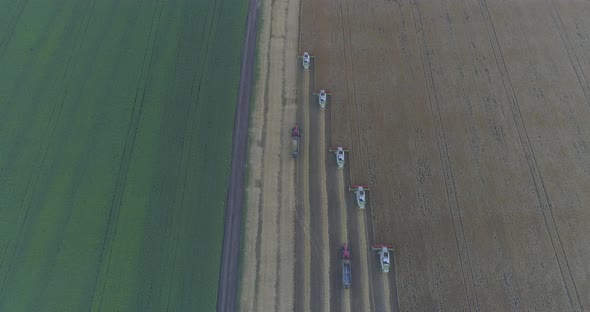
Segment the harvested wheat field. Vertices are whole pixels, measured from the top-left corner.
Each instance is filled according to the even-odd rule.
[[[241,298],[242,311],[584,311],[590,307],[590,157],[590,39],[590,3],[581,1],[405,1],[299,0],[299,51],[309,51],[315,56],[309,70],[304,70],[292,51],[284,50],[286,70],[297,60],[297,70],[280,71],[287,86],[296,83],[297,111],[293,112],[292,92],[283,101],[283,123],[273,124],[270,105],[266,110],[266,141],[275,134],[268,129],[274,125],[285,145],[268,153],[280,161],[275,169],[280,179],[268,180],[269,185],[279,185],[280,197],[289,196],[268,221],[252,212],[265,214],[264,208],[248,209],[252,227],[247,233],[258,233],[250,243],[246,234],[245,249],[258,250],[260,264],[241,280],[244,286],[250,278],[253,289]],[[343,290],[338,249],[347,242],[352,252],[352,288]],[[391,272],[381,273],[378,255],[370,250],[373,243],[395,244]],[[289,134],[293,114],[302,127],[302,156],[290,161]],[[369,184],[367,209],[360,210],[347,186],[354,184]],[[344,170],[337,169],[329,145],[350,146]],[[312,90],[331,89],[326,109],[321,111]],[[276,238],[291,249],[274,249],[276,254],[264,259],[265,246],[276,244]],[[290,217],[294,226],[274,228],[284,223]],[[259,144],[254,149],[268,150],[268,145]],[[276,29],[292,29],[276,22]]]
[[[316,55],[316,85],[328,85],[332,90],[331,139],[352,147],[350,172],[356,183],[368,183],[371,188],[367,212],[371,215],[369,243],[395,243],[395,281],[401,311],[467,310],[494,311],[507,310],[579,311],[590,304],[587,296],[590,292],[588,225],[590,221],[590,166],[588,122],[590,118],[587,77],[590,73],[590,48],[588,40],[590,2],[555,1],[325,1],[315,2],[303,0],[302,36]],[[374,293],[379,286],[373,282],[371,287]]]

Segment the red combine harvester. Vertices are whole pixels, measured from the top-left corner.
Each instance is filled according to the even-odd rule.
[[[350,256],[350,252],[348,248],[348,245],[345,243],[341,248],[341,257],[343,262],[342,263],[343,284],[344,288],[350,288],[351,282],[351,273]]]
[[[292,139],[292,156],[293,158],[297,158],[299,154],[299,148],[298,150],[299,144],[300,134],[300,130],[297,124],[292,129],[292,135],[291,133]]]

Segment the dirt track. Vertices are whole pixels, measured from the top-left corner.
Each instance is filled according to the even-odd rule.
[[[257,158],[263,177],[280,172],[280,178],[254,184],[253,192],[269,203],[272,197],[283,198],[279,213],[286,226],[276,229],[264,219],[271,210],[254,202],[248,207],[263,207],[249,214],[249,233],[250,258],[246,257],[243,284],[242,311],[338,310],[359,311],[404,311],[581,311],[588,308],[590,244],[588,238],[590,190],[590,134],[587,125],[590,120],[590,39],[590,2],[527,1],[403,1],[301,0],[299,51],[308,50],[317,57],[307,73],[296,60],[297,38],[286,22],[293,23],[293,6],[286,12],[292,18],[284,19],[284,3],[274,3],[273,18],[265,13],[265,24],[288,34],[269,36],[267,62],[260,65],[268,70],[264,92],[279,76],[286,90],[282,108],[262,95],[258,113],[265,122],[253,123],[253,133],[261,138],[259,148],[275,158]],[[386,275],[379,272],[377,256],[369,251],[371,243],[394,243],[395,270]],[[353,288],[342,290],[338,247],[347,241],[352,249]],[[288,131],[295,119],[304,125],[302,158],[294,162],[289,157]],[[341,189],[352,183],[370,184],[367,211],[357,209],[352,194]],[[352,147],[344,170],[335,169],[334,158],[324,150],[335,143]],[[332,90],[327,109],[322,113],[310,91],[319,87]],[[255,251],[263,247],[275,251],[265,258]],[[271,245],[278,234],[283,248],[279,251]],[[278,181],[279,193],[266,185]],[[294,290],[279,296],[274,290]]]
[[[277,2],[273,5],[267,0],[261,3],[262,24],[259,36],[259,79],[255,91],[255,98],[251,115],[250,145],[248,167],[250,173],[248,186],[246,190],[247,196],[242,267],[239,306],[239,311],[290,311],[295,303],[295,263],[298,258],[294,256],[295,246],[295,220],[301,220],[296,216],[295,201],[295,163],[291,158],[290,130],[296,121],[296,57],[298,30],[299,1]],[[296,223],[300,228],[303,223]]]

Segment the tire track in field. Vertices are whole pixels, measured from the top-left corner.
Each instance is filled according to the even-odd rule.
[[[283,218],[283,213],[292,203],[291,197],[293,189],[289,187],[289,181],[293,181],[293,171],[288,171],[289,165],[293,166],[292,160],[288,152],[286,153],[279,153],[275,159],[279,169],[276,183],[277,191],[276,203],[268,210],[276,214],[275,219],[275,237],[277,238],[269,248],[269,250],[274,250],[276,266],[275,264],[274,304],[273,309],[279,312],[283,303],[281,293],[283,290],[283,283],[287,282],[284,278],[284,272],[281,265],[283,257],[290,259],[290,254],[288,248],[288,243],[280,243],[283,242],[293,241],[291,237],[284,238],[285,231],[283,229],[293,223]],[[280,136],[277,140],[277,148],[273,150],[284,150],[290,144],[283,144],[283,138],[290,137],[290,127],[285,127],[285,121],[287,101],[285,95],[286,89],[285,75],[286,61],[290,53],[287,52],[286,45],[288,2],[277,2],[273,1],[273,9],[276,4],[277,21],[285,21],[284,27],[277,35],[271,27],[271,41],[276,44],[276,49],[279,55],[279,65],[274,62],[270,64],[276,64],[276,79],[269,80],[274,84],[266,90],[273,91],[273,99],[269,102],[274,103],[280,102],[282,104],[273,106],[277,112],[276,115],[280,116],[280,120],[277,124],[277,128],[280,128]],[[288,169],[286,175],[284,169]],[[284,294],[286,298],[290,294]],[[284,188],[287,192],[282,192]]]
[[[279,286],[277,291],[278,299],[277,311],[293,311],[295,300],[295,266],[296,258],[292,255],[296,249],[295,222],[294,224],[296,208],[295,202],[296,194],[296,163],[290,158],[290,144],[284,144],[281,168],[286,169],[282,176],[283,190],[281,206],[281,216],[279,226],[280,242],[289,242],[279,244]],[[296,63],[287,61],[293,59],[294,53],[297,49],[299,30],[298,24],[300,1],[287,0],[285,23],[283,31],[285,35],[285,43],[283,54],[283,80],[282,91],[283,111],[283,129],[291,129],[284,126],[292,124],[297,110],[297,81],[296,77],[297,69]],[[281,140],[289,137],[290,133],[284,130]]]
[[[12,89],[9,96],[6,97],[7,101],[2,104],[2,116],[0,116],[0,126],[4,126],[6,118],[12,115],[15,109],[22,110],[22,103],[18,103],[12,99],[24,88],[21,87],[27,83],[25,83],[26,79],[31,77],[31,69],[35,64],[35,62],[29,61],[21,67],[17,78],[12,81],[17,81]],[[54,25],[59,11],[57,10],[53,10],[53,14],[43,32],[33,43],[31,48],[36,52],[40,51],[39,47],[45,47],[47,39],[51,30],[55,30],[48,25]],[[43,67],[36,67],[35,73],[37,73],[39,77],[48,77],[52,71],[46,71],[54,64],[45,63]],[[33,127],[26,127],[27,131]],[[11,150],[13,155],[17,151]],[[37,103],[34,99],[31,103]],[[0,65],[2,62],[2,58],[0,58]],[[2,173],[3,168],[0,171]]]
[[[24,10],[27,5],[29,0],[22,0],[16,4],[13,10],[15,12],[11,16],[8,25],[7,30],[7,34],[0,42],[0,61],[3,61],[5,54],[6,50],[14,35],[14,32],[16,28]]]
[[[329,312],[330,311],[330,258],[329,230],[328,217],[328,204],[326,178],[326,151],[327,147],[325,142],[326,136],[326,130],[325,123],[326,115],[325,110],[319,112],[319,126],[318,128],[319,140],[317,149],[319,152],[318,158],[316,158],[319,162],[320,198],[321,201],[319,207],[321,214],[322,225],[321,234],[321,243],[323,248],[320,251],[322,259],[321,269],[322,275],[321,295],[323,306],[323,311]]]
[[[68,201],[62,206],[66,209],[62,211],[59,224],[61,224],[60,228],[65,229],[70,222],[70,218],[74,207],[73,201],[76,194],[77,181],[82,181],[85,170],[88,163],[80,159],[87,159],[86,156],[93,151],[97,145],[95,141],[91,141],[86,145],[85,150],[82,154],[87,155],[80,158],[76,166],[74,178],[71,181]],[[56,232],[55,238],[50,245],[55,246],[55,254],[51,254],[47,262],[43,265],[42,274],[48,274],[55,265],[57,260],[56,256],[61,249],[66,236],[66,230]],[[34,298],[41,298],[48,286],[48,280],[44,280],[36,286],[36,295],[31,296]],[[101,37],[94,42],[101,46],[105,38],[114,28],[112,23],[107,22],[108,27],[102,31]],[[88,133],[95,133],[100,130],[101,121],[105,114],[103,110],[100,116],[92,126],[92,130]],[[59,140],[59,145],[53,145],[55,151],[66,150],[67,140]],[[121,63],[122,58],[118,58],[116,63],[111,68],[111,73],[107,76],[113,77]],[[115,82],[111,81],[105,86],[104,94],[110,94]],[[65,115],[60,119],[72,120],[78,110],[74,110],[70,115]],[[109,9],[112,12],[117,9],[119,2],[113,1]],[[82,95],[81,93],[73,100],[74,104],[79,102]],[[71,132],[72,127],[68,127],[62,130],[65,133]],[[121,42],[126,39],[129,33],[127,30],[124,37],[122,36]],[[39,192],[44,197],[48,190],[43,190]],[[94,56],[100,55],[99,49],[96,50]],[[113,13],[108,17],[112,20]],[[100,100],[96,100],[95,104],[100,103]],[[48,172],[49,176],[53,175]]]
[[[357,106],[354,73],[354,67],[352,54],[349,5],[346,0],[340,6],[340,20],[342,31],[344,62],[345,73],[347,84],[347,101],[350,129],[350,140],[351,138],[353,156],[349,166],[350,179],[352,184],[361,183],[358,179],[365,175],[360,174],[360,177],[356,175],[355,168],[358,170],[363,168],[360,137],[358,105]],[[360,297],[361,306],[363,311],[371,311],[373,298],[371,288],[371,279],[368,260],[367,234],[365,213],[358,208],[353,208],[357,217],[356,221],[358,224],[358,250],[360,262],[360,276],[362,277],[360,281]],[[354,108],[355,115],[352,114]]]
[[[327,308],[324,304],[330,304],[325,302],[325,297],[329,297],[329,280],[325,280],[324,261],[326,260],[323,256],[326,247],[323,237],[325,230],[322,224],[323,218],[322,197],[322,189],[326,185],[321,180],[321,161],[318,157],[318,149],[326,147],[320,147],[320,141],[322,136],[319,132],[319,125],[322,114],[315,101],[316,97],[311,94],[308,90],[307,97],[310,104],[306,105],[307,114],[303,117],[309,121],[308,135],[305,137],[309,139],[308,151],[307,155],[309,160],[307,170],[309,184],[306,190],[309,195],[309,215],[306,220],[309,224],[310,232],[310,265],[306,272],[310,276],[310,304],[313,311]],[[315,85],[315,79],[316,71],[314,66],[310,73],[310,88]],[[328,294],[324,293],[326,284],[328,289]]]
[[[310,230],[310,208],[309,185],[309,136],[310,138],[309,125],[310,69],[304,70],[304,74],[302,93],[302,133],[302,143],[300,140],[300,154],[303,153],[303,157],[300,158],[302,178],[301,185],[302,204],[303,212],[300,221],[303,234],[300,238],[304,241],[303,248],[303,270],[299,273],[303,276],[302,291],[301,291],[303,306],[301,311],[311,311],[311,304],[310,297],[311,293],[311,242],[312,238]]]
[[[346,19],[345,24],[347,29],[343,32],[347,34],[348,39],[344,44],[349,46],[347,50],[349,55],[350,84],[352,87],[352,98],[355,110],[356,132],[356,136],[357,142],[356,146],[358,161],[357,160],[358,165],[353,166],[362,171],[359,174],[363,181],[367,180],[366,171],[367,173],[365,154],[360,151],[362,147],[361,124],[360,118],[361,114],[360,107],[362,105],[357,99],[355,72],[354,60],[352,44],[353,40],[351,34],[350,15],[348,0],[345,0]],[[356,184],[358,181],[353,180]],[[349,167],[352,171],[352,166]]]
[[[199,107],[199,103],[198,99],[204,74],[203,73],[207,58],[206,52],[208,48],[208,44],[201,48],[199,55],[204,55],[200,64],[201,71],[196,70],[191,80],[189,97],[197,99],[188,105],[184,118],[182,134],[188,139],[183,140],[180,149],[180,157],[177,164],[174,176],[181,177],[173,180],[175,190],[170,203],[171,208],[166,215],[166,223],[162,232],[162,236],[173,242],[171,244],[173,252],[167,252],[166,263],[173,263],[170,267],[173,273],[168,273],[168,265],[162,266],[159,273],[162,278],[160,283],[149,283],[150,295],[144,303],[144,307],[153,305],[151,294],[160,294],[160,296],[166,298],[166,304],[168,311],[170,307],[171,287],[169,287],[175,271],[176,255],[178,231],[174,228],[177,203],[184,203],[184,190],[188,180],[189,160],[191,159],[194,134],[193,136],[195,123],[189,123],[194,117]],[[175,63],[172,76],[173,78],[170,82],[171,86],[176,85],[178,81],[177,72],[179,63]],[[180,43],[176,48],[176,59],[180,59],[184,48]],[[179,38],[184,38],[187,30],[183,28],[178,35]],[[202,32],[201,40],[207,43],[210,41]],[[180,18],[187,18],[182,13]],[[209,21],[210,13],[205,20]],[[174,235],[175,239],[169,238]],[[211,13],[212,9],[207,12]]]
[[[583,309],[578,291],[570,269],[569,264],[552,211],[552,207],[544,183],[528,133],[516,94],[500,45],[493,21],[485,0],[480,0],[479,3],[491,46],[498,69],[501,75],[503,85],[511,108],[513,121],[518,134],[525,159],[528,165],[531,178],[533,182],[537,199],[539,203],[544,221],[551,243],[571,309],[575,311],[580,311]]]
[[[263,163],[270,165],[269,170],[265,167],[262,184],[262,192],[268,194],[263,197],[262,210],[259,217],[262,221],[260,233],[263,240],[260,245],[260,257],[257,263],[264,266],[257,272],[260,276],[258,289],[256,293],[257,300],[254,311],[269,311],[276,310],[279,305],[278,295],[280,267],[280,242],[278,238],[281,233],[279,225],[282,217],[282,210],[281,203],[283,187],[283,178],[282,158],[283,154],[279,152],[284,146],[284,137],[289,137],[290,128],[285,129],[283,121],[284,107],[282,102],[283,96],[282,91],[284,87],[284,52],[284,37],[279,30],[272,26],[275,22],[280,20],[285,13],[280,3],[273,3],[270,8],[271,20],[270,24],[269,49],[270,53],[268,63],[266,80],[268,84],[265,89],[266,114],[265,121],[271,133],[277,133],[281,135],[267,135],[265,142],[265,147],[263,153]]]
[[[426,42],[424,35],[424,27],[422,23],[418,6],[415,1],[410,1],[411,11],[415,29],[426,86],[429,105],[432,115],[432,120],[434,127],[439,154],[440,163],[444,174],[444,183],[446,191],[447,203],[448,204],[459,257],[459,261],[467,304],[470,311],[479,311],[479,305],[473,277],[473,271],[469,257],[469,252],[466,243],[462,218],[460,208],[458,204],[455,179],[448,153],[448,146],[445,132],[441,117],[430,57],[431,53]],[[472,277],[469,284],[467,280],[466,274]],[[469,270],[468,274],[465,270]]]
[[[22,241],[23,237],[22,233],[28,218],[32,203],[31,197],[33,190],[37,189],[42,171],[46,164],[48,151],[51,147],[49,143],[40,146],[39,152],[36,154],[41,156],[36,170],[32,171],[26,186],[23,198],[18,210],[23,211],[22,220],[17,221],[18,233],[13,244],[7,248],[6,254],[9,256],[7,260],[4,256],[0,265],[0,275],[4,275],[4,279],[0,283],[0,299],[4,295],[4,291],[9,274],[13,268],[14,257]],[[48,120],[44,127],[45,138],[41,142],[49,142],[53,135],[57,126],[57,121],[59,120],[64,103],[65,103],[72,79],[72,75],[67,66],[62,81],[67,78],[65,85],[65,92],[60,100],[55,103],[51,109]],[[70,62],[74,57],[77,59],[80,50],[85,41],[87,30],[91,16],[90,12],[93,8],[96,1],[89,2],[88,14],[85,17],[81,30],[76,37],[76,42],[73,53],[70,57]]]
[[[355,157],[359,152],[355,152],[355,148],[360,148],[358,141],[359,136],[358,133],[358,124],[352,114],[352,109],[355,103],[351,103],[355,98],[353,77],[351,77],[352,73],[351,54],[350,49],[350,32],[344,19],[344,6],[341,1],[339,10],[340,22],[340,27],[342,31],[343,48],[342,51],[343,55],[346,84],[347,98],[347,109],[349,117],[350,131],[350,137],[352,148],[351,155],[354,151]],[[356,182],[356,178],[353,166],[353,160],[351,159],[349,167],[350,176],[350,180]],[[348,34],[349,36],[347,41],[346,34]]]
[[[588,80],[584,72],[578,57],[572,44],[570,40],[558,10],[555,5],[553,0],[546,0],[546,3],[549,8],[550,14],[562,42],[566,50],[569,59],[585,98],[587,104],[590,105],[590,97],[589,99],[590,91],[590,87],[588,84]]]
[[[22,110],[23,105],[14,100],[14,98],[22,89],[26,77],[30,77],[32,67],[35,62],[28,62],[20,71],[18,77],[14,80],[19,82],[15,83],[10,94],[6,99],[8,99],[7,103],[2,103],[3,114],[2,115],[3,118],[9,118],[12,116],[14,109],[18,109]],[[0,169],[0,176],[6,176],[5,172],[13,168],[15,164],[23,153],[22,149],[15,148],[11,148],[4,152],[5,161],[2,161],[3,165]],[[12,137],[14,142],[19,141],[23,137],[29,137],[35,127],[26,126],[23,131],[19,131],[21,135]],[[40,74],[36,77],[42,77],[51,71],[47,69],[51,69],[53,64],[46,63],[42,69],[37,68],[36,72]],[[51,27],[47,27],[44,33],[35,42],[34,46],[38,46],[45,41],[50,28]],[[1,270],[7,253],[10,248],[2,248],[0,259],[0,272]],[[23,115],[25,119],[33,112],[34,104],[32,104],[28,113]],[[48,131],[44,130],[39,132],[39,136],[42,137]],[[0,125],[4,126],[7,119],[4,120],[0,119]],[[35,96],[31,102],[32,103],[37,103],[36,99],[40,96]],[[50,20],[51,21],[55,20],[57,13],[55,13]],[[25,120],[19,122],[23,124],[26,124]],[[2,129],[0,132],[10,130],[8,129]],[[7,146],[12,145],[9,142]],[[26,92],[30,92],[30,90],[26,90]],[[34,176],[34,172],[30,174]],[[27,182],[30,183],[31,179]],[[24,196],[26,197],[26,191]]]
[[[149,47],[145,51],[130,118],[129,126],[123,147],[117,178],[114,186],[114,190],[108,217],[97,269],[95,284],[92,293],[89,310],[93,310],[93,307],[97,304],[96,310],[101,310],[110,267],[112,252],[111,247],[113,239],[116,236],[119,211],[122,205],[126,184],[126,180],[131,160],[133,154],[135,141],[144,103],[146,80],[150,73],[154,54],[154,48],[158,32],[157,26],[161,17],[162,9],[158,0],[154,7],[148,38],[147,46]],[[97,299],[99,303],[95,303]]]
[[[263,162],[258,163],[257,158],[262,158],[266,145],[267,124],[265,118],[268,110],[267,87],[268,89],[270,57],[269,34],[272,17],[272,13],[267,13],[269,5],[267,1],[260,10],[262,24],[257,43],[258,56],[256,56],[259,67],[255,69],[265,80],[259,79],[256,83],[255,103],[250,114],[251,126],[248,140],[257,143],[249,145],[248,156],[248,181],[246,207],[245,211],[246,215],[244,244],[242,257],[243,269],[240,279],[239,293],[240,299],[239,311],[254,311],[258,304],[259,285],[261,233],[261,223],[260,216],[262,212],[261,204],[263,200],[262,180],[265,167]],[[248,241],[252,242],[253,246],[249,247]],[[251,226],[254,230],[248,230]],[[251,248],[249,253],[247,247]]]
[[[346,186],[344,182],[344,169],[338,169],[337,178],[338,200],[336,204],[338,205],[340,213],[340,222],[339,226],[341,230],[340,241],[342,243],[349,241],[348,237],[347,218],[347,207],[346,203],[345,190]],[[341,304],[342,312],[351,312],[351,294],[350,289],[336,289],[343,292],[341,299]],[[354,263],[351,263],[351,270],[355,269],[354,268]],[[351,280],[351,287],[353,287],[355,281]]]
[[[255,278],[254,283],[254,288],[252,308],[254,312],[259,310],[259,305],[260,283],[262,239],[262,221],[264,198],[264,192],[262,179],[264,179],[265,165],[262,161],[260,179],[255,183],[260,185],[260,192],[258,195],[258,204],[257,208],[258,212],[257,218],[258,220],[256,238],[256,244],[255,248],[256,262],[254,274]],[[272,29],[273,21],[272,7],[271,4],[268,8],[270,12],[269,14],[269,35],[266,39],[267,41],[266,52],[266,67],[263,96],[263,110],[262,115],[263,117],[261,137],[262,151],[262,158],[264,154],[264,150],[268,149],[267,142],[268,117],[269,105],[268,91],[270,80],[271,48]]]
[[[389,278],[389,274],[386,273],[381,276],[381,280],[382,284],[381,286],[383,290],[384,296],[383,295],[384,301],[383,300],[384,311],[392,311],[392,309],[390,297],[390,289]],[[393,261],[391,267],[394,268]],[[390,272],[392,271],[394,270],[390,270]]]
[[[270,170],[264,165],[268,162],[267,157],[269,157],[265,152],[272,148],[271,136],[267,135],[267,131],[276,129],[268,124],[273,120],[271,112],[271,106],[277,104],[272,102],[270,98],[271,88],[271,73],[272,55],[275,49],[272,49],[273,37],[273,22],[275,17],[273,13],[272,2],[268,8],[270,12],[269,33],[266,50],[267,51],[263,101],[264,109],[263,115],[264,117],[262,135],[263,148],[262,155],[263,159],[261,171],[260,190],[258,206],[258,221],[256,247],[256,256],[255,285],[253,311],[259,311],[264,310],[260,307],[265,305],[268,297],[260,289],[269,282],[260,276],[264,273],[265,269],[261,267],[263,262],[263,250],[267,241],[262,242],[265,237],[265,227],[268,221],[264,223],[264,217],[268,212],[265,213],[265,205],[273,205],[267,202],[264,193],[271,192],[266,188],[273,184],[268,178],[271,175]]]
[[[361,277],[360,283],[361,293],[361,304],[363,311],[373,311],[375,306],[372,291],[372,279],[370,275],[369,264],[369,255],[368,251],[369,249],[367,239],[366,216],[364,211],[357,207],[353,207],[354,211],[353,213],[357,215],[358,230],[357,243],[359,247],[357,252],[359,253]]]
[[[201,103],[199,99],[201,92],[202,83],[206,75],[206,65],[210,57],[209,50],[212,38],[214,38],[213,30],[219,14],[218,5],[218,1],[214,1],[212,5],[213,9],[209,11],[207,18],[208,24],[207,33],[203,33],[202,38],[205,43],[200,54],[202,62],[200,63],[201,72],[196,71],[193,77],[191,85],[190,96],[195,99],[195,103],[191,103],[187,116],[185,118],[185,129],[184,133],[187,134],[188,128],[188,139],[183,141],[181,148],[181,157],[178,164],[178,175],[181,176],[182,186],[177,186],[171,205],[172,209],[169,218],[168,228],[172,230],[171,236],[175,237],[171,240],[172,252],[168,254],[167,261],[171,268],[166,267],[164,272],[169,270],[172,272],[164,275],[168,279],[164,285],[159,285],[160,289],[164,286],[169,286],[164,288],[166,309],[170,310],[172,294],[172,281],[176,279],[177,269],[176,263],[178,246],[181,239],[180,227],[174,225],[174,212],[177,211],[177,206],[182,207],[185,201],[185,186],[187,185],[190,162],[193,152],[193,143],[196,124],[191,122],[188,126],[190,121],[194,120]],[[158,36],[157,32],[154,41],[154,47]],[[164,9],[160,8],[160,15]],[[158,25],[161,18],[159,16]]]
[[[348,53],[348,63],[346,68],[348,84],[352,94],[349,98],[353,103],[355,113],[354,118],[350,117],[351,131],[351,140],[353,143],[357,159],[354,159],[353,166],[348,166],[351,173],[351,184],[362,183],[367,183],[367,164],[362,143],[361,128],[361,110],[359,102],[357,98],[354,60],[352,44],[351,18],[349,1],[344,0],[346,20],[342,22],[343,27],[343,37],[345,33],[348,40],[344,40],[344,48]],[[374,310],[376,300],[373,285],[375,285],[371,270],[370,260],[372,255],[369,251],[369,245],[368,240],[370,236],[366,211],[356,208],[358,227],[359,251],[361,262],[361,276],[365,277],[361,279],[362,291],[362,305],[364,310]],[[352,134],[353,123],[356,130],[356,135]],[[357,172],[354,176],[352,171],[356,168]],[[390,294],[384,294],[388,299]],[[349,109],[349,117],[352,110]],[[354,138],[356,138],[356,145],[354,142]]]

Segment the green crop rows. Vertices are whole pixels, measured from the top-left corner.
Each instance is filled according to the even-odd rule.
[[[0,0],[0,311],[215,311],[226,190],[231,152],[231,140],[247,0]]]

